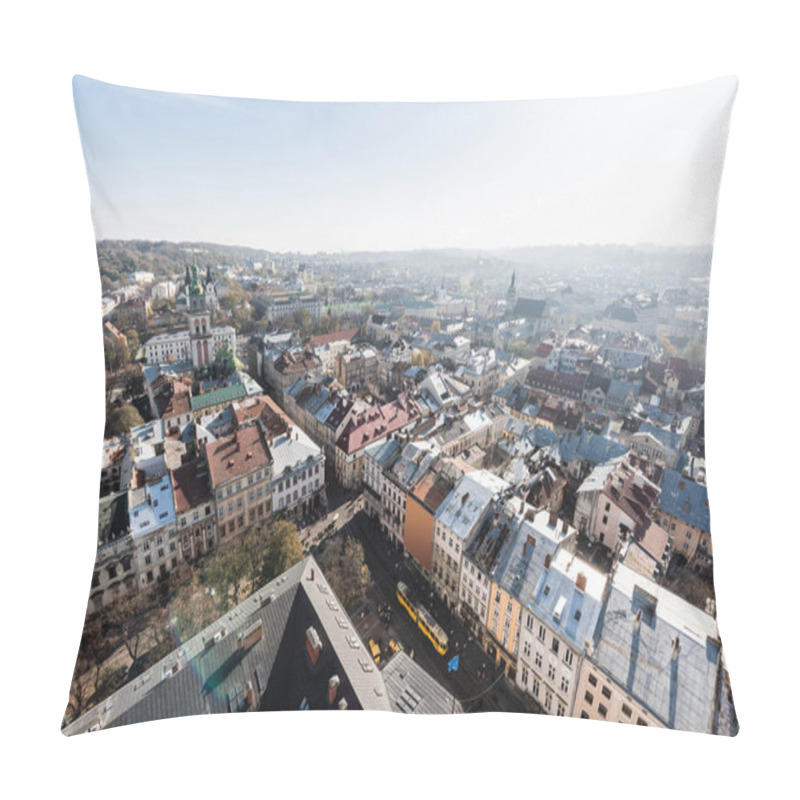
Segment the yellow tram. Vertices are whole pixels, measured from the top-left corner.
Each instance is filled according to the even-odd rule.
[[[448,648],[448,638],[443,629],[436,622],[430,613],[421,605],[414,600],[408,588],[404,582],[400,581],[397,585],[397,599],[401,606],[406,609],[409,615],[417,624],[420,629],[431,642],[437,652],[441,655],[445,655]]]

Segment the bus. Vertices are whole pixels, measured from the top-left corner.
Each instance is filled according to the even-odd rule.
[[[416,622],[421,631],[431,642],[438,653],[443,656],[447,653],[448,645],[448,638],[443,629],[436,622],[430,613],[421,605],[416,602],[405,583],[401,581],[397,585],[397,599],[401,606],[405,608],[412,620]]]

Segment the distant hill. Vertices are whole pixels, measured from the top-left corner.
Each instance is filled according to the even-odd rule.
[[[195,258],[202,271],[209,265],[213,268],[221,264],[247,266],[271,257],[268,251],[244,247],[202,243],[130,240],[103,240],[96,243],[103,291],[129,283],[128,274],[138,271],[152,271],[157,278],[183,277],[186,268]]]

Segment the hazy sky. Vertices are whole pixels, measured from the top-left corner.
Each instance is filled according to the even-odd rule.
[[[298,103],[182,95],[124,88],[75,77],[75,102],[90,183],[96,237],[211,242],[307,252],[445,247],[486,248],[547,244],[602,243],[709,244],[712,240],[720,172],[735,80],[721,79],[682,89],[616,98],[482,103]]]

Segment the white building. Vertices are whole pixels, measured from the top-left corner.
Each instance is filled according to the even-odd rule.
[[[503,480],[488,471],[480,470],[463,476],[436,512],[434,524],[434,537],[431,572],[433,588],[450,607],[458,602],[463,553],[472,536],[489,512],[492,502],[509,486]]]
[[[160,334],[149,339],[145,344],[146,358],[147,364],[161,364],[186,362],[192,360],[190,336],[189,331],[182,331],[174,334]],[[209,356],[212,362],[217,352],[225,345],[235,352],[236,342],[236,330],[230,326],[211,327],[210,349]]]
[[[522,626],[520,630],[517,685],[532,696],[547,713],[559,716],[572,716],[582,661],[588,649],[592,647],[592,638],[601,612],[607,577],[567,550],[560,549],[552,559],[548,557],[535,589],[522,611]]]

